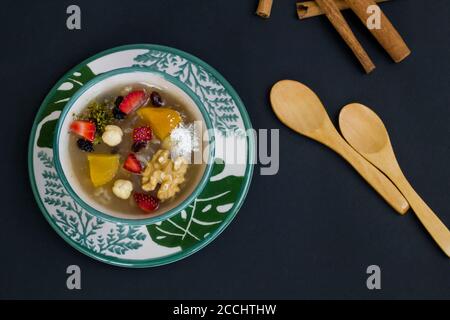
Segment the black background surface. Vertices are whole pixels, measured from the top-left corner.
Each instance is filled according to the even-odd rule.
[[[345,16],[377,65],[376,71],[370,76],[364,75],[360,66],[324,17],[300,21],[296,20],[294,0],[276,0],[271,20],[263,20],[254,15],[257,0],[207,0],[11,1],[1,2],[0,20],[1,48],[0,70],[2,121],[0,131],[2,139],[0,241],[0,298],[148,298],[175,299],[220,298],[287,299],[306,298],[450,298],[450,262],[428,236],[412,213],[401,218],[341,159],[323,146],[291,132],[277,121],[268,105],[268,90],[277,79],[292,78],[307,84],[318,93],[334,121],[343,105],[356,101],[372,106],[386,123],[400,163],[411,182],[446,224],[450,226],[449,197],[450,43],[450,8],[447,0],[397,0],[383,5],[386,14],[390,17],[413,51],[413,55],[401,64],[394,64],[352,13],[347,12]],[[63,241],[46,222],[34,201],[27,175],[27,143],[32,122],[41,102],[54,83],[69,69],[95,53],[115,46],[133,43],[151,43],[167,45],[192,53],[212,65],[228,79],[243,99],[255,128],[280,128],[280,171],[276,176],[261,176],[256,168],[249,194],[237,217],[222,235],[207,247],[189,258],[167,266],[140,270],[125,269],[100,263],[79,253]],[[82,31],[70,31],[65,27],[67,5],[77,3],[82,9]],[[366,287],[366,267],[373,263],[382,268],[382,291],[369,291]],[[82,268],[82,291],[66,290],[66,267],[72,263]]]

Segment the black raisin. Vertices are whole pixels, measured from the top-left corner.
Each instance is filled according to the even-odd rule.
[[[146,147],[147,143],[148,142],[141,141],[137,141],[133,143],[132,147],[132,151],[136,153],[140,151],[142,149]]]
[[[151,94],[150,98],[153,105],[157,107],[160,107],[164,105],[164,101],[159,93],[155,91],[154,90]]]
[[[113,110],[113,115],[115,119],[120,120],[124,119],[126,116],[126,114],[121,111],[116,107],[114,107]]]
[[[118,96],[115,101],[115,103],[114,103],[116,108],[120,108],[119,107],[122,102],[124,98],[123,96]]]

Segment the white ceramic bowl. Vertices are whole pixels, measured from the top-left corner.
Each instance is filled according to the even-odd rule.
[[[206,109],[188,87],[172,76],[140,67],[132,67],[112,71],[98,76],[87,83],[68,101],[60,116],[55,132],[54,145],[54,156],[55,166],[65,187],[72,197],[76,198],[86,211],[92,214],[108,220],[119,222],[143,225],[153,223],[170,217],[181,211],[197,197],[203,189],[211,174],[214,152],[214,137],[211,123]],[[177,200],[160,212],[149,214],[144,212],[140,215],[128,215],[122,212],[113,210],[94,200],[93,196],[86,193],[74,171],[68,147],[70,135],[68,130],[73,119],[73,114],[78,114],[92,101],[106,92],[119,88],[140,83],[158,88],[168,92],[184,105],[193,114],[195,119],[201,120],[203,124],[202,133],[206,133],[203,138],[203,160],[206,164],[202,173],[193,181],[177,196]]]

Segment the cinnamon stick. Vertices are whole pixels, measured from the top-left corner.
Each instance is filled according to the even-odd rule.
[[[373,0],[345,0],[347,4],[355,13],[378,41],[396,63],[400,62],[410,55],[411,51],[410,50],[400,35],[390,21],[380,9],[380,28],[369,28],[368,24],[368,20],[372,13],[368,12],[369,6],[376,6],[379,8]]]
[[[353,33],[350,27],[347,23],[345,19],[342,15],[334,0],[316,0],[316,2],[325,13],[327,17],[337,31],[353,52],[360,62],[366,72],[369,73],[375,69],[375,66],[366,52],[356,37]]]
[[[296,3],[298,18],[300,19],[304,19],[321,15],[325,14],[321,8],[319,7],[315,1],[302,1]],[[349,7],[345,0],[335,0],[337,7],[341,10],[349,9]],[[389,1],[390,0],[374,0],[378,3]]]
[[[259,0],[259,2],[256,13],[259,16],[263,18],[268,18],[270,17],[273,1],[274,0]]]

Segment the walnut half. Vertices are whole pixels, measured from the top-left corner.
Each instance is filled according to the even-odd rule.
[[[175,161],[169,158],[170,153],[169,150],[162,149],[157,151],[150,161],[148,163],[146,168],[143,173],[142,182],[142,189],[145,191],[154,191],[160,183],[160,187],[157,193],[157,196],[162,202],[172,197],[180,191],[179,185],[185,181],[185,174],[187,170],[187,162],[185,158],[181,157],[176,158]]]

